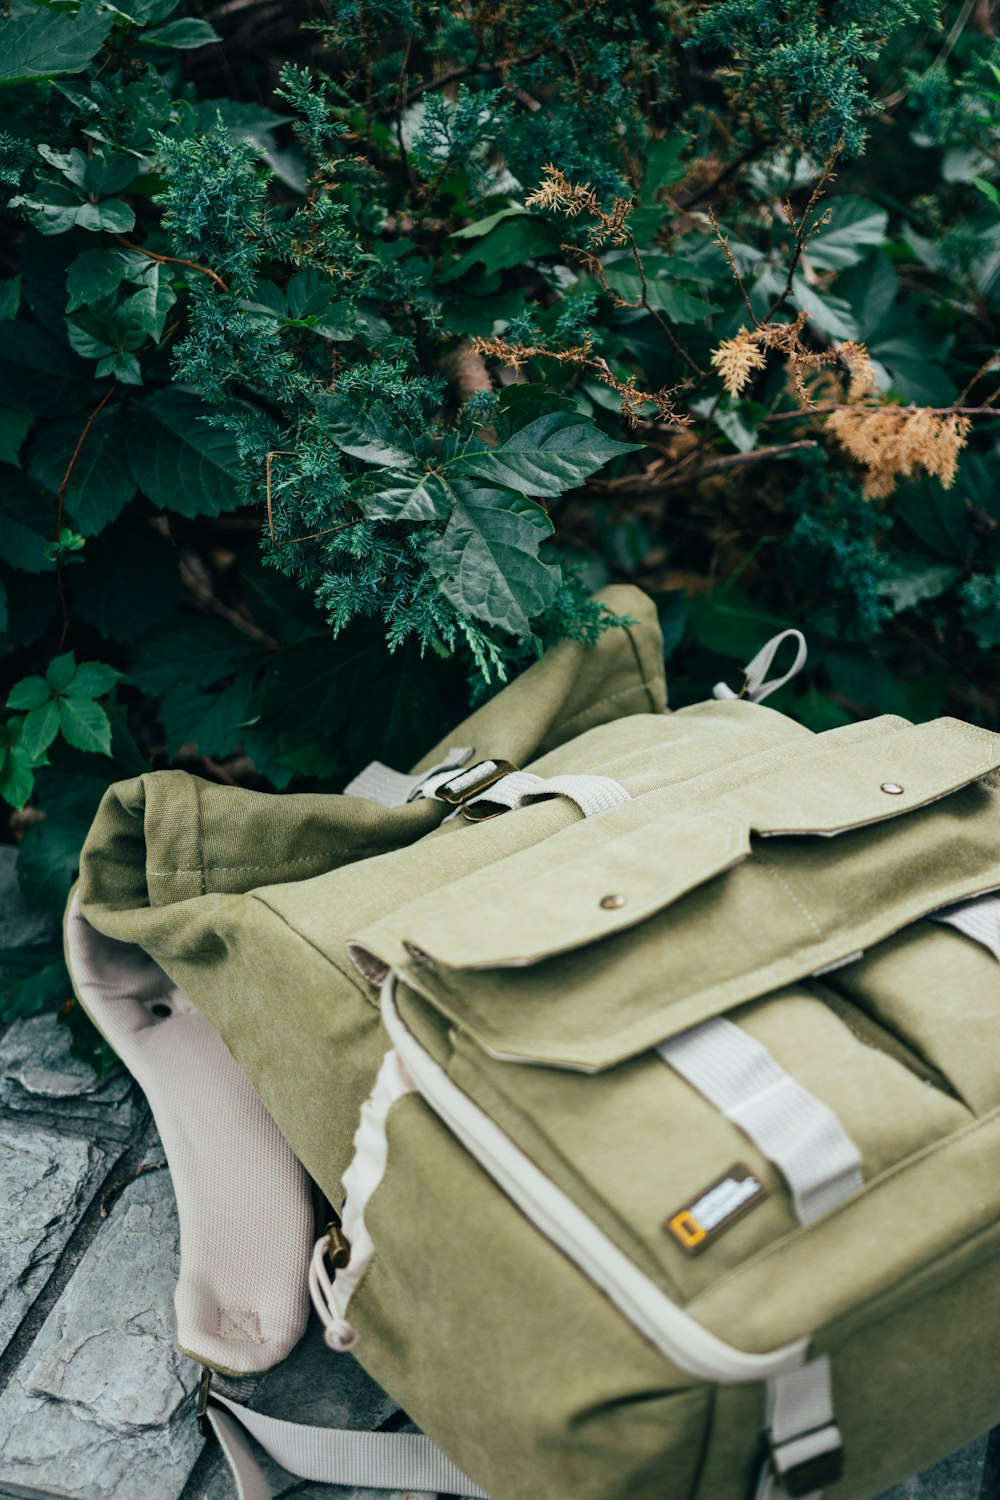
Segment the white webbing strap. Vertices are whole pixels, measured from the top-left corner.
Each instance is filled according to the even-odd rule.
[[[787,1496],[819,1500],[823,1485],[834,1482],[842,1471],[843,1447],[841,1435],[835,1420],[829,1359],[822,1356],[770,1378],[767,1384],[766,1432],[768,1456],[761,1473],[756,1500],[774,1500]]]
[[[572,801],[587,818],[631,800],[630,794],[616,781],[609,777],[587,774],[568,774],[547,778],[528,772],[518,770],[503,777],[481,792],[463,802],[462,811],[472,821],[487,815],[491,805],[503,810],[519,808],[534,802],[560,796]],[[450,790],[457,784],[451,781]]]
[[[248,1445],[245,1434],[249,1433],[277,1463],[298,1477],[316,1482],[349,1487],[442,1494],[488,1500],[487,1492],[468,1479],[427,1437],[419,1434],[373,1432],[325,1428],[292,1423],[256,1412],[212,1391],[204,1415],[220,1443],[236,1484],[237,1500],[271,1500],[271,1489]]]
[[[356,776],[344,789],[343,795],[368,799],[390,808],[399,807],[427,793],[428,784],[446,780],[459,768],[466,764],[475,751],[470,747],[452,747],[442,760],[424,772],[413,774],[399,772],[377,761],[373,762]]]
[[[862,1189],[861,1154],[833,1112],[782,1069],[767,1049],[741,1028],[723,1018],[713,1018],[662,1043],[657,1049],[665,1061],[737,1126],[780,1171],[788,1184],[799,1223],[810,1223]]]
[[[743,689],[737,693],[724,682],[717,683],[713,689],[713,697],[720,699],[746,698],[755,703],[760,703],[797,675],[805,665],[807,657],[807,645],[803,635],[798,629],[787,629],[770,639],[743,669],[744,679]],[[767,682],[767,675],[771,668],[778,650],[786,639],[794,639],[797,643],[796,656],[791,668],[779,677]]]
[[[989,950],[1000,961],[1000,893],[993,891],[939,910],[931,914],[931,920],[950,925]]]

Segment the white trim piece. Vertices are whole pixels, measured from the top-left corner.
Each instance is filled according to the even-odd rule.
[[[395,1102],[417,1089],[394,1049],[386,1052],[370,1096],[362,1106],[354,1140],[355,1154],[343,1178],[345,1194],[341,1220],[343,1234],[350,1248],[350,1261],[331,1280],[325,1266],[326,1235],[316,1241],[309,1268],[309,1293],[325,1328],[325,1340],[329,1348],[342,1352],[355,1346],[358,1335],[346,1317],[350,1299],[366,1272],[375,1250],[365,1218],[367,1206],[385,1174],[388,1156],[387,1117]]]
[[[1000,960],[1000,892],[992,891],[931,913],[930,920],[952,926],[972,940],[985,947],[996,959]]]
[[[630,794],[613,778],[590,774],[569,774],[546,778],[526,771],[514,771],[503,777],[482,792],[467,799],[461,806],[466,815],[480,804],[493,804],[508,810],[522,807],[538,801],[561,796],[573,802],[586,818],[631,800]],[[449,785],[453,788],[458,784],[453,780]]]
[[[396,974],[390,971],[381,989],[382,1019],[406,1071],[429,1106],[524,1215],[594,1283],[645,1338],[677,1368],[700,1380],[730,1384],[758,1382],[803,1363],[808,1350],[809,1338],[799,1339],[764,1354],[747,1353],[726,1343],[689,1316],[620,1250],[568,1195],[552,1182],[500,1127],[454,1083],[403,1023],[395,1003]]]
[[[656,1048],[663,1060],[736,1125],[781,1172],[790,1190],[798,1222],[811,1223],[863,1189],[860,1152],[833,1111],[783,1070],[768,1050],[742,1028],[718,1016],[670,1038]]]

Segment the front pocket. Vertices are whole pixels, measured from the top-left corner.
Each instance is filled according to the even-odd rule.
[[[835,743],[741,789],[715,798],[708,808],[678,807],[678,788],[664,788],[580,823],[392,913],[358,935],[351,949],[369,976],[392,968],[491,1055],[593,1071],[611,1066],[699,1022],[849,958],[944,904],[1000,884],[1000,788],[977,777],[1000,760],[1000,738],[943,723],[886,733],[864,747]],[[909,794],[882,791],[882,775],[900,775],[907,759]],[[856,827],[848,827],[844,787],[856,786]],[[800,807],[783,820],[775,812],[795,795]],[[795,835],[774,838],[781,823]]]

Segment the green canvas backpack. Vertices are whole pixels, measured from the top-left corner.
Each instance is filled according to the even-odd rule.
[[[666,709],[660,638],[652,605],[634,590],[612,589],[605,600],[626,621],[591,648],[563,643],[477,712],[408,774],[374,765],[340,796],[255,794],[172,771],[143,776],[108,791],[89,837],[65,929],[78,997],[147,1090],[170,1158],[182,1218],[177,1343],[221,1378],[204,1385],[204,1416],[226,1447],[243,1500],[268,1494],[240,1427],[306,1478],[522,1500],[766,1500],[783,1495],[865,1500],[1000,1419],[1000,898],[1000,737],[950,718],[917,725],[890,715],[816,734],[765,705],[774,644],[751,663],[741,688],[673,713]],[[309,1287],[331,1349],[353,1353],[427,1434],[334,1434],[274,1421],[233,1402],[224,1381],[268,1368],[290,1351],[306,1324]],[[316,1244],[311,1182],[336,1210]]]

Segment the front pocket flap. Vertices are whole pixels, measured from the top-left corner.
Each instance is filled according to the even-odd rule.
[[[455,968],[475,969],[524,965],[582,946],[635,925],[748,856],[751,847],[745,825],[711,816],[677,813],[640,826],[601,845],[598,858],[575,859],[518,884],[512,868],[490,869],[481,899],[465,904],[473,893],[466,887],[463,917],[440,913],[411,934],[412,943],[432,958]]]
[[[473,970],[526,965],[586,945],[635,925],[745,858],[751,849],[746,824],[700,812],[644,817],[641,800],[566,829],[539,849],[531,849],[469,877],[426,902],[405,909],[397,928],[407,948],[453,968]],[[637,824],[609,839],[599,825],[616,815]]]
[[[950,718],[943,718],[837,748],[835,752],[804,759],[801,764],[784,767],[779,774],[725,797],[724,805],[737,807],[755,832],[764,836],[808,834],[828,836],[870,825],[923,806],[945,796],[1000,766],[1000,736]]]

